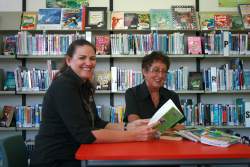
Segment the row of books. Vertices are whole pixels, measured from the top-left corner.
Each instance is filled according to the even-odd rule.
[[[250,25],[248,20],[250,5],[248,4],[241,4],[239,7],[239,12],[231,13],[220,13],[216,12],[204,13],[200,13],[198,20],[194,6],[189,5],[177,6],[179,5],[171,6],[171,9],[152,9],[148,12],[133,12],[113,11],[111,14],[111,23],[110,27],[113,29],[140,29],[163,30],[170,30],[174,29],[181,30],[195,30],[199,28],[199,20],[201,29],[243,29],[241,28],[249,29]],[[47,29],[77,29],[81,30],[90,29],[107,29],[107,7],[83,7],[82,9],[56,8],[51,8],[39,9],[38,13],[34,12],[24,12],[22,16],[21,27],[22,30]]]
[[[218,92],[216,91],[235,90],[249,90],[250,88],[250,69],[243,69],[245,70],[237,69],[229,69],[227,63],[220,68],[215,67],[211,67],[206,70],[204,70],[203,77],[205,85],[205,90],[207,91]]]
[[[29,33],[26,31],[18,32],[18,34],[16,35],[5,36],[4,41],[4,49],[3,53],[6,55],[20,54],[23,55],[62,55],[66,54],[67,49],[68,47],[74,40],[83,38],[84,40],[85,38],[85,34],[70,34],[64,35],[66,34],[37,34],[33,35]]]
[[[221,33],[209,33],[211,34],[205,33],[203,38],[204,42],[203,43],[204,49],[204,53],[207,54],[220,54],[225,56],[232,55],[245,55],[250,53],[250,33],[246,34],[234,33],[233,35],[231,32],[225,31]]]
[[[117,54],[128,55],[142,55],[147,54],[155,50],[159,50],[166,54],[195,54],[193,55],[202,54],[218,54],[226,56],[231,55],[250,55],[250,33],[233,33],[226,31],[219,33],[204,33],[204,36],[199,36],[185,35],[184,33],[160,34],[156,32],[148,34],[122,34],[100,35],[96,35],[95,38],[96,54],[101,55]],[[68,47],[71,42],[76,39],[85,38],[85,34],[37,34],[33,35],[25,31],[24,32],[20,32],[16,35],[11,35],[3,37],[4,48],[3,53],[6,55],[20,54],[37,55],[61,55],[65,54]]]
[[[35,105],[33,106],[17,106],[16,109],[15,117],[16,119],[16,127],[21,128],[29,128],[34,127],[38,128],[40,127],[40,123],[42,120],[42,106],[40,105]]]
[[[204,69],[203,72],[193,72],[188,70],[188,67],[181,67],[175,70],[170,70],[166,75],[166,79],[164,87],[170,90],[178,91],[185,90],[202,90],[214,92],[220,91],[231,90],[250,90],[250,69],[235,68],[236,64],[225,64],[220,67],[209,67],[208,69]],[[7,77],[5,80],[3,75],[0,75],[2,79],[0,86],[0,90],[33,91],[45,91],[49,86],[58,70],[52,69],[51,61],[47,60],[48,70],[32,69],[28,69],[24,67],[18,67],[15,71],[15,73],[10,71],[7,72]],[[141,71],[132,70],[130,69],[124,69],[117,67],[111,67],[111,71],[96,71],[95,76],[96,90],[111,90],[112,92],[123,91],[127,90],[128,88],[133,87],[143,82],[143,79]],[[240,60],[237,58],[236,62]]]
[[[16,91],[44,91],[48,89],[55,75],[58,71],[59,70],[42,70],[34,68],[33,68],[30,70],[24,67],[20,67],[20,65],[15,71],[15,77],[16,87]]]
[[[198,125],[207,126],[241,126],[250,127],[249,111],[250,103],[249,101],[246,101],[241,98],[237,98],[239,99],[236,99],[234,104],[209,104],[199,103],[195,105],[192,101],[193,100],[189,99],[181,100],[182,106],[186,120],[184,123],[187,126],[194,126]]]
[[[117,123],[122,122],[124,121],[125,107],[124,105],[110,106],[108,108],[102,105],[97,105],[97,112],[99,117],[104,120],[112,123]]]
[[[42,119],[42,108],[41,104],[36,104],[38,105],[26,106],[13,106],[7,105],[3,106],[1,113],[2,113],[0,119],[0,126],[5,127],[15,126],[18,128],[29,128],[34,127],[38,128]]]
[[[117,67],[111,67],[111,91],[115,92],[118,91],[123,91],[127,90],[127,89],[135,86],[138,85],[143,82],[143,78],[142,73],[141,71],[137,71],[129,69],[124,69]]]

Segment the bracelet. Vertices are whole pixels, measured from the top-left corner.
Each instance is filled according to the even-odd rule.
[[[127,124],[129,123],[125,122],[124,123],[124,129],[122,130],[127,131]]]

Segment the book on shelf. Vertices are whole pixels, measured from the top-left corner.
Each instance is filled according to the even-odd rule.
[[[0,69],[0,91],[3,91],[4,89],[4,69]]]
[[[187,40],[188,44],[188,54],[197,54],[195,55],[199,54],[202,54],[201,37],[193,36],[189,36]]]
[[[249,90],[250,90],[250,69],[244,69],[244,89]]]
[[[172,28],[172,18],[171,11],[168,9],[152,9],[149,11],[150,15],[150,20],[151,30],[167,30],[165,29],[171,30]]]
[[[61,28],[61,13],[62,9],[60,8],[46,8],[44,9],[39,9],[38,14],[38,20],[37,29],[40,30],[60,30]]]
[[[145,13],[139,12],[141,13],[137,13],[138,17],[138,22],[137,29],[142,30],[151,28],[150,27],[150,15],[149,13]]]
[[[62,9],[62,19],[61,23],[62,25],[62,29],[69,30],[78,30],[82,29],[82,10],[80,9],[73,9],[66,8]]]
[[[215,28],[214,17],[214,13],[209,12],[207,13],[199,13],[200,19],[200,26],[201,30],[213,30]]]
[[[195,11],[194,6],[172,6],[171,9],[172,9],[173,27],[177,28],[175,29],[186,30],[196,30],[198,28],[197,23],[196,15]]]
[[[85,20],[86,20],[85,24],[85,28],[88,29],[107,29],[107,8],[105,7],[87,7],[86,10]]]
[[[124,28],[127,29],[137,29],[138,23],[138,17],[137,13],[124,13]]]
[[[189,72],[188,77],[188,90],[201,90],[205,89],[203,87],[203,79],[202,72]]]
[[[150,125],[155,124],[159,122],[159,123],[156,127],[159,131],[160,133],[164,133],[165,131],[166,130],[174,126],[175,125],[184,118],[183,114],[180,111],[176,106],[170,98],[169,100],[160,107],[152,117],[149,122],[148,125]]]
[[[34,30],[36,29],[37,21],[37,12],[23,12],[21,20],[21,30]]]
[[[215,28],[219,30],[230,30],[231,26],[232,28],[232,23],[231,16],[228,14],[217,14],[214,16],[215,24]]]
[[[4,42],[3,53],[5,55],[14,55],[16,54],[17,44],[16,45],[17,41],[17,36],[15,35],[9,35],[4,37],[3,38],[3,44]]]
[[[250,102],[248,101],[249,102],[245,102],[244,112],[245,118],[245,127],[250,127]]]
[[[111,18],[111,26],[112,30],[119,29],[124,29],[124,12],[120,11],[114,11],[113,13],[112,11]]]
[[[232,25],[231,29],[235,30],[239,30],[244,29],[244,27],[243,23],[241,19],[241,16],[237,13],[233,14],[231,16],[232,21]]]
[[[109,55],[110,53],[110,36],[108,35],[97,35],[95,38],[96,54],[99,55]]]
[[[2,112],[2,116],[0,120],[0,126],[3,127],[10,127],[13,117],[15,110],[16,109],[12,106],[10,106],[6,105],[5,107],[4,105]]]
[[[241,15],[242,21],[244,25],[245,29],[250,29],[250,4],[239,4],[239,5],[238,7]]]
[[[15,91],[16,87],[15,82],[15,76],[13,71],[7,71],[6,73],[6,77],[4,83],[4,91]]]
[[[110,71],[96,71],[95,73],[96,89],[97,90],[111,90],[111,75]]]

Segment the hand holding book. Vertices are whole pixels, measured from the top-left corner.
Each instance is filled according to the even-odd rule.
[[[155,127],[161,132],[159,133],[164,133],[166,129],[172,128],[175,125],[181,120],[185,117],[183,115],[176,106],[170,98],[162,107],[158,110],[157,111],[150,120],[148,124],[149,126],[158,122],[161,122]]]

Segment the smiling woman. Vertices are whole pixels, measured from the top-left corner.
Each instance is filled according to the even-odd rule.
[[[142,61],[142,71],[144,79],[143,83],[127,90],[125,94],[126,106],[126,110],[125,112],[126,118],[130,122],[139,119],[146,119],[151,118],[158,109],[167,101],[171,99],[179,109],[181,112],[182,110],[178,95],[174,92],[167,89],[163,87],[170,64],[169,58],[161,52],[155,51],[150,54],[145,56]],[[180,120],[183,121],[185,120]]]
[[[155,139],[156,135],[156,130],[153,129],[153,126],[148,126],[148,120],[139,120],[126,124],[121,123],[113,124],[104,121],[99,118],[96,111],[96,107],[93,96],[95,88],[92,83],[92,81],[96,64],[96,51],[94,46],[83,38],[75,41],[69,46],[63,67],[59,71],[46,93],[43,100],[42,117],[39,132],[35,140],[35,149],[31,159],[31,167],[42,167],[46,166],[67,167],[80,167],[80,161],[75,160],[74,155],[80,144],[91,143],[129,142],[130,141],[143,141]]]

